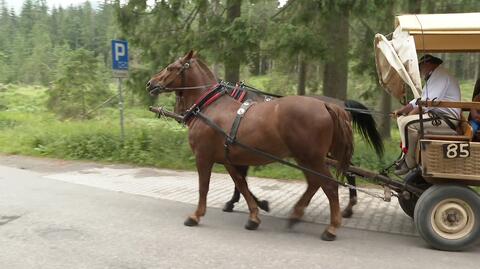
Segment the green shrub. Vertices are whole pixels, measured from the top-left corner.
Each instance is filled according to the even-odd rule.
[[[79,49],[65,53],[65,57],[62,57],[59,63],[52,89],[48,91],[48,108],[62,118],[83,118],[91,116],[91,114],[86,115],[89,112],[103,101],[107,99],[111,94],[109,90],[106,71],[100,61],[94,57],[93,53],[84,49]]]

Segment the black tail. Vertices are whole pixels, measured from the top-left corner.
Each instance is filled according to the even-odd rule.
[[[352,116],[353,126],[356,131],[361,134],[363,138],[370,146],[374,148],[378,157],[381,158],[384,153],[384,147],[382,139],[377,129],[376,123],[374,119],[371,114],[365,113],[369,109],[359,102],[351,100],[345,100],[345,108],[350,108],[362,110],[363,111],[348,110]]]

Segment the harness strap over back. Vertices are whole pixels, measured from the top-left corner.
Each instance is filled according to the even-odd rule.
[[[236,141],[236,137],[241,121],[248,110],[255,102],[249,99],[244,102],[237,111],[236,117],[233,123],[231,128],[230,133],[226,138],[224,146],[225,146],[225,154],[226,160],[230,162],[228,155],[229,151],[229,145],[234,144]]]

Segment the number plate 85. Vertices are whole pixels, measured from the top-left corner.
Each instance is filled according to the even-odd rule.
[[[470,144],[468,143],[451,143],[447,144],[443,144],[443,152],[444,158],[450,159],[457,158],[468,158],[470,155]]]

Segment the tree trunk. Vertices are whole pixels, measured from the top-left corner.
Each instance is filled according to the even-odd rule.
[[[323,91],[324,95],[344,100],[346,99],[348,78],[348,61],[349,39],[349,16],[350,8],[339,8],[337,9],[333,9],[329,15],[328,15],[326,28],[329,35],[327,38],[328,51],[329,53],[326,60],[323,81]]]
[[[256,76],[260,75],[260,48],[258,45],[255,52],[250,53],[250,61],[249,68],[250,74]]]
[[[223,77],[220,74],[221,67],[220,64],[216,63],[213,66],[213,72],[216,78],[217,79]]]
[[[298,69],[298,82],[297,95],[305,95],[306,93],[305,89],[306,87],[307,64],[304,55],[299,55],[298,60],[299,58],[298,64],[299,68]]]
[[[475,66],[475,77],[476,75],[475,80],[476,80],[480,78],[480,54],[479,56],[478,54],[477,59]]]
[[[226,43],[226,48],[227,52],[224,63],[225,67],[225,80],[231,82],[239,82],[240,64],[240,60],[237,53],[235,51],[235,46],[234,42],[231,38],[227,38]],[[235,19],[241,15],[241,6],[242,0],[227,0],[226,4],[227,8],[226,26],[232,24]]]
[[[380,135],[385,139],[391,138],[391,119],[389,115],[392,109],[392,99],[390,95],[386,91],[382,89],[380,109],[384,116],[380,117],[379,129]],[[394,14],[394,9],[395,5],[392,1],[387,7],[385,14],[385,25],[392,25],[393,23],[392,19]]]
[[[381,100],[381,110],[384,114],[385,115],[381,117],[379,126],[381,138],[387,139],[391,137],[391,119],[389,115],[388,114],[391,110],[392,103],[390,94],[384,90],[382,91]]]
[[[465,65],[461,58],[456,55],[455,54],[454,63],[454,72],[455,76],[458,80],[465,79],[465,74],[464,65]]]
[[[261,75],[265,75],[269,70],[269,60],[265,55],[261,55],[260,58],[260,69],[259,74]]]

